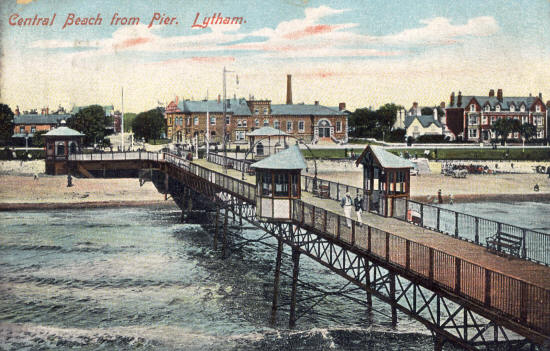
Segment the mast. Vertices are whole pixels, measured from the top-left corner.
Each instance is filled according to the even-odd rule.
[[[122,106],[121,111],[122,109],[121,118],[121,139],[122,151],[124,151],[124,105],[123,100],[124,102],[123,90],[123,86],[121,95],[122,101]]]

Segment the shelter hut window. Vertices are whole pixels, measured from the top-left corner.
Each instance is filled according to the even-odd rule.
[[[63,143],[59,143],[57,146],[57,150],[56,155],[59,156],[63,156],[65,153],[65,147]]]
[[[275,186],[275,196],[288,197],[289,193],[288,174],[284,173],[286,174],[275,174],[274,178],[275,180],[274,184]]]
[[[272,192],[272,177],[271,173],[265,173],[261,175],[259,185],[262,195],[267,196],[271,196]]]
[[[291,179],[291,197],[295,198],[299,197],[299,188],[298,183],[300,180],[297,174],[292,174]]]
[[[262,143],[258,143],[257,148],[256,146],[256,151],[257,155],[262,156],[264,155],[264,147]]]
[[[76,153],[77,151],[77,147],[76,143],[72,142],[70,143],[70,147],[69,149],[70,153]]]

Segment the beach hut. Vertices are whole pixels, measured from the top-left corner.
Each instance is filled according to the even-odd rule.
[[[257,189],[256,190],[256,215],[259,220],[266,221],[291,221],[292,199],[300,199],[301,195],[301,170],[307,167],[306,163],[298,146],[295,145],[257,162],[253,163],[250,168],[255,168]]]
[[[395,199],[408,199],[410,196],[410,170],[413,166],[412,162],[386,151],[381,147],[372,145],[368,145],[356,161],[356,166],[363,165],[363,176],[364,204],[367,211],[373,211],[385,216],[394,216],[394,211],[398,205]],[[405,211],[403,206],[399,206],[399,213]]]
[[[73,129],[66,127],[63,121],[60,127],[51,130],[44,135],[45,140],[46,160],[46,174],[52,175],[67,174],[67,161],[70,154],[79,152],[85,135]]]
[[[250,144],[250,148],[253,154],[252,158],[259,159],[272,155],[287,147],[287,139],[289,135],[281,130],[267,126],[255,130],[248,134]]]

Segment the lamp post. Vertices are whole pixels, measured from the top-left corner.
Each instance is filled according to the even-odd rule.
[[[29,137],[28,132],[25,132],[25,154],[28,154],[28,139]]]
[[[225,66],[224,65],[223,72],[223,144],[224,156],[223,169],[225,174],[227,174],[227,149],[226,144],[227,140],[227,123],[226,118],[227,110],[226,87],[226,73],[233,73],[236,71],[232,71],[226,70]]]

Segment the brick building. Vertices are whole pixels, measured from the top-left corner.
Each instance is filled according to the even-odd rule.
[[[61,121],[66,120],[72,117],[70,114],[65,113],[65,110],[61,108],[50,115],[48,108],[43,108],[39,115],[36,110],[26,111],[22,114],[20,112],[18,106],[14,112],[13,127],[13,133],[12,138],[18,138],[33,137],[35,132],[43,131],[47,132],[54,128],[58,127],[61,123]]]
[[[529,123],[534,125],[537,131],[535,139],[547,139],[546,116],[547,109],[542,100],[542,95],[537,96],[519,97],[507,97],[503,96],[502,89],[498,89],[495,97],[494,89],[490,89],[488,96],[463,96],[460,91],[456,97],[453,91],[450,97],[450,104],[445,110],[445,120],[446,125],[453,135],[455,139],[460,138],[466,141],[488,142],[495,138],[494,134],[491,130],[493,123],[498,119],[514,119],[518,120],[523,124]],[[518,132],[509,134],[509,139],[521,139]]]
[[[348,118],[349,112],[345,110],[345,103],[340,103],[338,107],[321,106],[317,100],[314,104],[292,104],[290,80],[288,75],[287,86],[287,104],[272,104],[270,100],[256,100],[252,97],[247,100],[243,98],[238,98],[227,99],[226,108],[226,122],[229,141],[237,143],[247,143],[247,133],[265,126],[269,126],[283,131],[292,136],[303,139],[307,142],[348,142]],[[209,131],[211,136],[210,142],[223,142],[222,136],[224,131],[223,112],[223,102],[219,95],[217,100],[191,101],[187,100],[183,101],[176,100],[169,103],[166,109],[165,117],[167,126],[167,137],[178,143],[190,143],[197,136],[200,144],[205,141],[207,111],[210,119]]]

